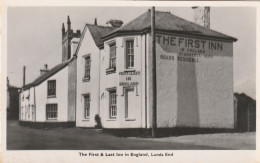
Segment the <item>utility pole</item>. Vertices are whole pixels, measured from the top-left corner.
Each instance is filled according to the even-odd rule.
[[[25,75],[26,71],[26,67],[24,65],[23,68],[23,86],[25,86],[25,77],[26,73]]]
[[[152,137],[156,137],[157,121],[157,109],[156,111],[157,105],[157,92],[156,75],[156,51],[155,34],[155,7],[153,6],[151,10],[151,28],[152,46],[152,96],[153,94],[152,103]]]

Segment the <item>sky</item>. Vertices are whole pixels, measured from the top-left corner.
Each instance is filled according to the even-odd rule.
[[[26,66],[26,84],[31,82],[40,75],[40,69],[44,67],[44,64],[48,64],[48,68],[51,68],[60,63],[61,63],[61,31],[62,23],[67,21],[67,15],[71,16],[70,17],[72,29],[75,31],[79,29],[82,31],[85,23],[93,24],[96,17],[98,25],[105,25],[109,19],[117,19],[122,20],[124,24],[132,20],[147,11],[149,7],[8,7],[7,14],[7,74],[10,84],[21,87],[23,79],[23,66]],[[256,67],[256,9],[251,7],[211,7],[210,16],[210,28],[217,31],[234,37],[238,39],[234,44],[234,51],[233,55],[234,67],[234,91],[239,92],[245,92],[255,99]],[[191,7],[156,7],[155,9],[159,11],[168,11],[175,15],[193,22],[193,11]]]

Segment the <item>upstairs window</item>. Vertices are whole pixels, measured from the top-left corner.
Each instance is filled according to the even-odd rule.
[[[114,43],[115,44],[111,44],[110,47],[110,55],[109,68],[112,69],[116,69],[116,44]]]
[[[85,57],[85,70],[84,73],[85,71],[84,75],[85,80],[86,79],[90,79],[90,75],[91,63],[90,55],[86,56]]]
[[[126,69],[133,68],[134,66],[134,40],[127,40],[126,43]]]
[[[50,80],[52,81],[48,81],[48,96],[56,96],[56,80]]]

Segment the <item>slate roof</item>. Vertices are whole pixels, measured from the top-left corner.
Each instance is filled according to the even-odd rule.
[[[88,24],[86,26],[88,27],[91,34],[95,42],[95,43],[98,47],[102,45],[103,45],[103,43],[101,39],[101,38],[117,28],[105,26],[101,26]]]
[[[76,56],[81,46],[81,44],[85,35],[86,29],[88,28],[90,32],[97,47],[103,47],[103,40],[102,42],[101,38],[106,35],[112,31],[116,29],[117,28],[112,27],[96,25],[88,24],[86,24],[84,28],[80,39],[79,44],[76,50],[75,54]]]
[[[167,12],[155,11],[155,25],[157,30],[160,31],[165,31],[182,34],[198,36],[202,36],[206,37],[223,39],[231,41],[236,41],[237,39],[233,37],[215,31],[208,28],[203,27],[192,22],[186,20],[174,15],[169,12]],[[102,39],[106,40],[112,37],[122,34],[138,32],[143,32],[146,30],[150,31],[151,25],[151,12],[149,9],[148,11],[138,17],[130,22],[115,30],[111,32]]]
[[[23,89],[28,89],[33,86],[37,86],[38,85],[50,77],[55,74],[59,71],[65,67],[71,62],[75,59],[74,58],[70,58],[72,59],[63,62],[54,67],[47,72],[37,78],[31,83],[28,84],[23,87]]]

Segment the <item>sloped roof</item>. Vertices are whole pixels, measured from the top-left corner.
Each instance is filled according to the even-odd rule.
[[[12,89],[21,89],[18,87],[10,84],[7,86],[9,90],[9,88]]]
[[[90,24],[86,24],[84,28],[80,39],[79,44],[77,47],[75,54],[76,56],[80,48],[87,29],[88,28],[90,32],[97,47],[99,47],[99,48],[103,46],[103,40],[102,42],[101,38],[106,35],[112,31],[116,29],[116,28],[105,26],[94,25]]]
[[[101,38],[117,28],[105,26],[100,26],[96,25],[86,24],[87,28],[88,27],[91,34],[94,40],[95,44],[99,47],[102,45],[103,45],[103,43],[101,39]]]
[[[233,37],[215,31],[208,28],[206,28],[192,22],[186,20],[174,15],[169,12],[165,12],[157,11],[155,13],[155,28],[158,30],[172,32],[176,33],[193,35],[200,36],[204,36],[212,38],[218,38],[232,41],[236,41],[237,39]],[[143,32],[145,30],[150,30],[151,26],[151,12],[149,9],[148,11],[138,17],[130,22],[115,30],[111,32],[103,38],[105,40],[116,35],[119,35],[123,33]]]
[[[37,78],[31,83],[28,84],[23,87],[23,89],[27,89],[33,86],[37,86],[38,85],[50,77],[55,74],[62,69],[67,66],[70,62],[74,60],[74,58],[70,58],[72,59],[63,62],[54,67],[47,72]]]

